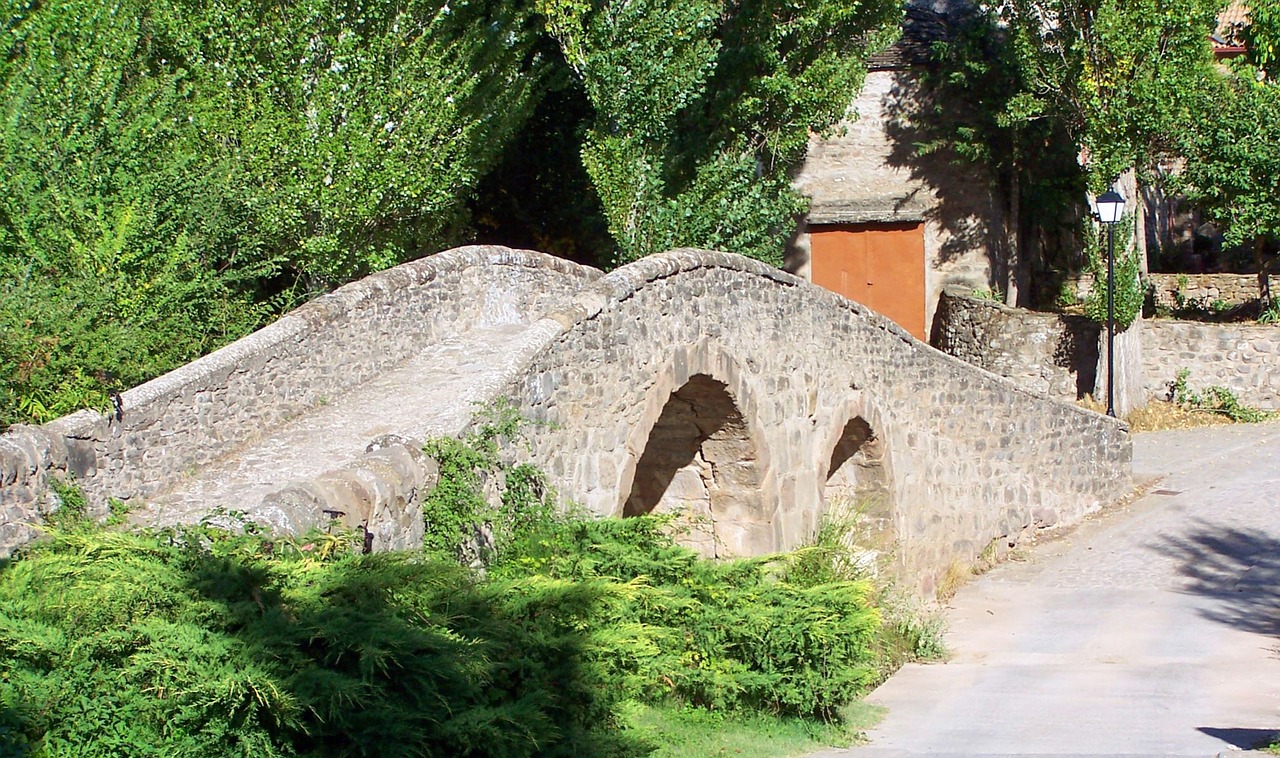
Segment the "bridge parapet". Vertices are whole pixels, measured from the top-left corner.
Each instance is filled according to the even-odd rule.
[[[117,420],[95,411],[82,411],[38,427],[19,427],[0,436],[0,553],[27,540],[41,509],[49,506],[45,478],[48,473],[72,473],[89,496],[93,514],[105,514],[108,498],[145,499],[178,483],[195,471],[260,439],[288,420],[322,406],[439,341],[476,327],[529,322],[563,306],[585,283],[600,278],[601,272],[539,253],[487,246],[456,249],[398,266],[344,286],[294,310],[268,326],[187,365],[123,393],[123,417]]]

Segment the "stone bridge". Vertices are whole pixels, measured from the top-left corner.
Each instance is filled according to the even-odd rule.
[[[529,419],[526,457],[546,470],[563,495],[602,517],[679,509],[689,543],[711,555],[750,555],[796,547],[812,536],[829,510],[859,508],[874,546],[925,592],[956,563],[968,563],[991,546],[1007,547],[1030,529],[1070,523],[1130,490],[1130,440],[1121,424],[1067,403],[1046,399],[934,350],[863,307],[755,261],[722,253],[681,249],[642,260],[607,274],[537,253],[474,246],[442,253],[355,282],[204,358],[124,393],[121,420],[86,410],[38,427],[19,425],[0,437],[0,545],[7,551],[31,538],[41,515],[57,501],[46,492],[49,476],[75,475],[100,515],[112,497],[134,504],[136,521],[157,526],[192,521],[220,511],[240,511],[279,530],[297,532],[335,516],[368,529],[380,550],[410,546],[422,535],[417,503],[433,482],[434,464],[420,452],[423,439],[464,432],[482,406],[506,396]]]

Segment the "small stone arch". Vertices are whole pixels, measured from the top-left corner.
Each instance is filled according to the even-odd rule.
[[[681,352],[660,375],[651,393],[645,418],[653,421],[638,426],[628,447],[632,454],[622,478],[620,513],[624,517],[653,513],[677,513],[677,540],[711,558],[764,554],[777,550],[776,504],[766,451],[754,427],[749,391],[734,392],[731,383],[746,391],[734,364],[722,352],[702,344]]]
[[[896,515],[893,482],[888,448],[879,414],[860,397],[856,397],[845,405],[826,447],[831,453],[825,460],[825,476],[820,479],[825,519],[852,519],[851,529],[847,536],[851,542],[850,546],[871,559],[875,559],[891,550],[897,540]]]

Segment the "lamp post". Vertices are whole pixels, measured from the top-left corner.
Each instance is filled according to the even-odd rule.
[[[1096,198],[1097,214],[1100,221],[1107,227],[1108,237],[1107,282],[1107,407],[1106,412],[1108,416],[1115,417],[1114,400],[1114,369],[1113,365],[1114,353],[1114,226],[1121,220],[1125,199],[1112,188]]]

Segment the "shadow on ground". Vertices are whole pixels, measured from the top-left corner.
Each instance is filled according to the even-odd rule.
[[[1198,731],[1207,735],[1213,737],[1242,750],[1251,750],[1267,746],[1279,734],[1280,730],[1272,729],[1241,728],[1198,727]]]
[[[1246,631],[1280,638],[1280,540],[1266,534],[1260,534],[1197,520],[1186,535],[1166,538],[1153,546],[1157,551],[1178,559],[1178,572],[1186,581],[1181,591],[1213,600],[1198,610],[1202,617]]]

